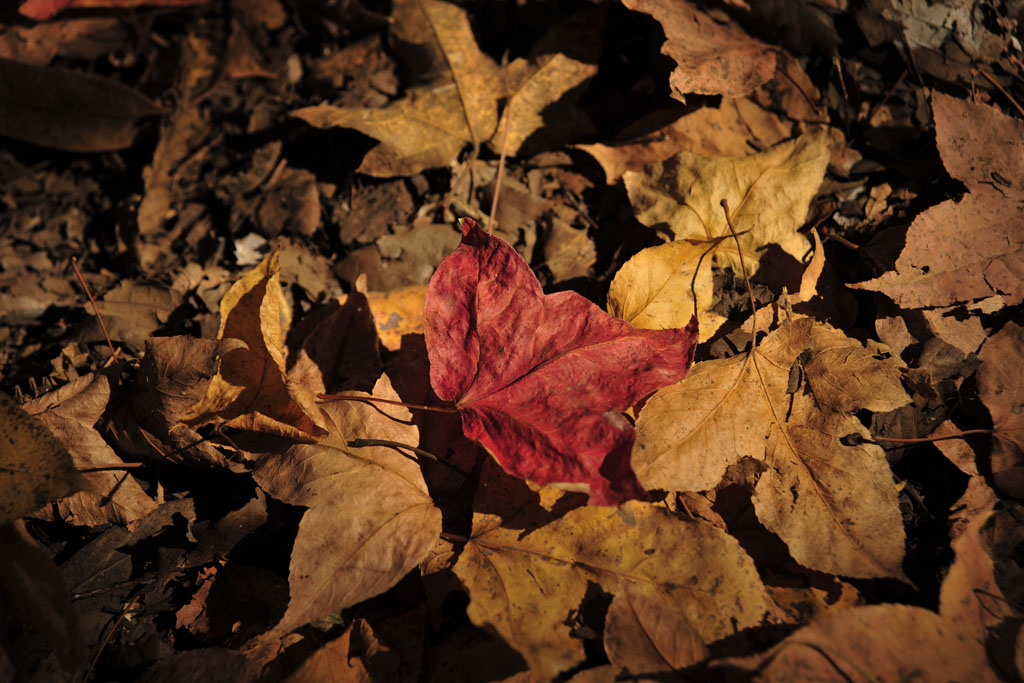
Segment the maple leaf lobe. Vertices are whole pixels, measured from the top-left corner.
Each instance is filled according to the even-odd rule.
[[[484,232],[469,218],[462,223],[463,238],[459,247],[439,266],[429,285],[424,314],[424,329],[431,369],[431,384],[439,397],[456,402],[466,435],[484,445],[510,474],[544,484],[584,483],[589,486],[592,504],[616,504],[643,494],[629,466],[629,455],[635,435],[632,425],[618,414],[651,392],[681,379],[689,369],[696,341],[696,320],[684,328],[665,330],[639,330],[611,316],[573,291],[546,295],[528,265],[510,245]]]

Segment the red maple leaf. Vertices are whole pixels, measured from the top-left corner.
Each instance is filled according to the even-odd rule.
[[[424,328],[433,389],[440,398],[456,402],[465,435],[483,445],[509,474],[539,483],[586,484],[593,504],[611,505],[641,496],[643,491],[630,468],[630,454],[636,432],[621,412],[655,390],[684,378],[692,361],[697,335],[696,318],[685,329],[641,330],[611,316],[573,291],[545,295],[529,265],[506,243],[483,232],[473,220],[464,219],[461,245],[440,264],[429,284],[424,313]]]

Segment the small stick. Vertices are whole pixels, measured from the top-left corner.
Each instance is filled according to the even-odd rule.
[[[751,351],[756,347],[756,303],[752,291],[741,245],[738,236],[731,220],[729,207],[727,199],[723,198],[720,203],[723,209],[728,226],[737,246],[741,266],[752,309],[751,326],[752,326],[751,337],[752,342]]]
[[[457,409],[441,406],[431,406],[419,404],[414,404],[367,396],[353,396],[341,394],[319,394],[318,399],[322,401],[350,401],[374,403],[379,403],[400,406],[412,409],[437,412],[450,413],[457,413]]]
[[[111,465],[83,468],[78,468],[78,472],[85,473],[109,471],[136,468],[145,466],[145,463],[123,463],[119,465]]]
[[[400,451],[406,449],[422,457],[424,457],[436,463],[444,466],[460,474],[468,479],[471,475],[458,467],[438,457],[432,453],[423,449],[406,444],[389,440],[369,439],[355,439],[347,442],[347,445],[353,448],[357,448],[379,446],[393,448]]]
[[[1004,95],[1023,117],[1024,115],[1024,109],[1011,94],[1007,91],[990,75],[985,70],[980,70],[981,75],[984,77]]]
[[[874,440],[892,443],[905,443],[909,444],[920,443],[928,443],[937,441],[961,438],[968,435],[985,434],[991,434],[996,430],[986,429],[974,429],[963,431],[953,434],[932,437],[910,438],[893,438],[877,436],[873,436]]]
[[[487,225],[487,232],[491,233],[496,214],[505,165],[506,156],[511,119],[511,100],[505,111],[506,119],[503,136],[503,140],[498,169],[495,184],[495,189],[490,214]]]
[[[74,270],[91,303],[107,342],[112,353],[113,360],[117,362],[118,358],[117,351],[113,345],[101,314],[98,310],[95,300],[78,267],[76,257],[72,257],[71,260]]]

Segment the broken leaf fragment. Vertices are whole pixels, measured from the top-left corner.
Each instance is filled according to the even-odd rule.
[[[484,445],[508,473],[543,484],[560,484],[587,491],[595,505],[617,504],[642,494],[627,461],[635,432],[621,412],[653,391],[684,376],[692,359],[697,333],[695,319],[682,329],[639,330],[609,315],[573,291],[545,295],[533,271],[510,245],[483,232],[471,219],[464,219],[462,244],[441,263],[430,282],[424,312],[424,326],[432,385],[439,398],[456,402],[466,436]]]
[[[814,132],[780,144],[764,152],[744,157],[709,157],[683,152],[670,159],[647,166],[643,172],[626,171],[623,179],[638,220],[648,226],[665,225],[676,240],[690,239],[714,246],[714,258],[719,265],[741,272],[736,241],[732,239],[721,201],[727,201],[748,269],[756,273],[761,248],[774,242],[799,261],[810,249],[809,241],[797,231],[805,221],[809,205],[822,181],[829,158],[828,137],[824,132]]]

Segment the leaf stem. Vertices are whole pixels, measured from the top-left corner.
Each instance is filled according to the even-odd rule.
[[[737,245],[740,263],[752,309],[751,320],[751,345],[752,351],[756,344],[756,305],[749,279],[742,248],[730,216],[730,211],[727,199],[723,198],[720,203],[723,209],[728,227]]]
[[[322,401],[351,401],[373,403],[377,403],[400,406],[411,409],[436,412],[449,413],[458,413],[457,409],[444,406],[431,406],[420,404],[414,404],[368,396],[358,396],[342,394],[320,394],[317,398]]]
[[[497,210],[500,191],[504,172],[511,118],[511,97],[505,109],[505,122],[502,145],[491,208],[486,228],[487,233],[492,233]]]
[[[93,296],[78,267],[76,257],[72,257],[71,262],[77,277],[89,299],[91,303],[112,354],[112,357],[115,362],[118,360],[118,354],[112,342],[102,316],[98,310],[97,305]]]
[[[992,434],[996,430],[990,429],[973,429],[940,436],[913,438],[895,438],[883,437],[872,435],[873,440],[894,443],[905,443],[909,444],[920,443],[928,443],[936,441],[960,438],[970,435],[985,434]]]

